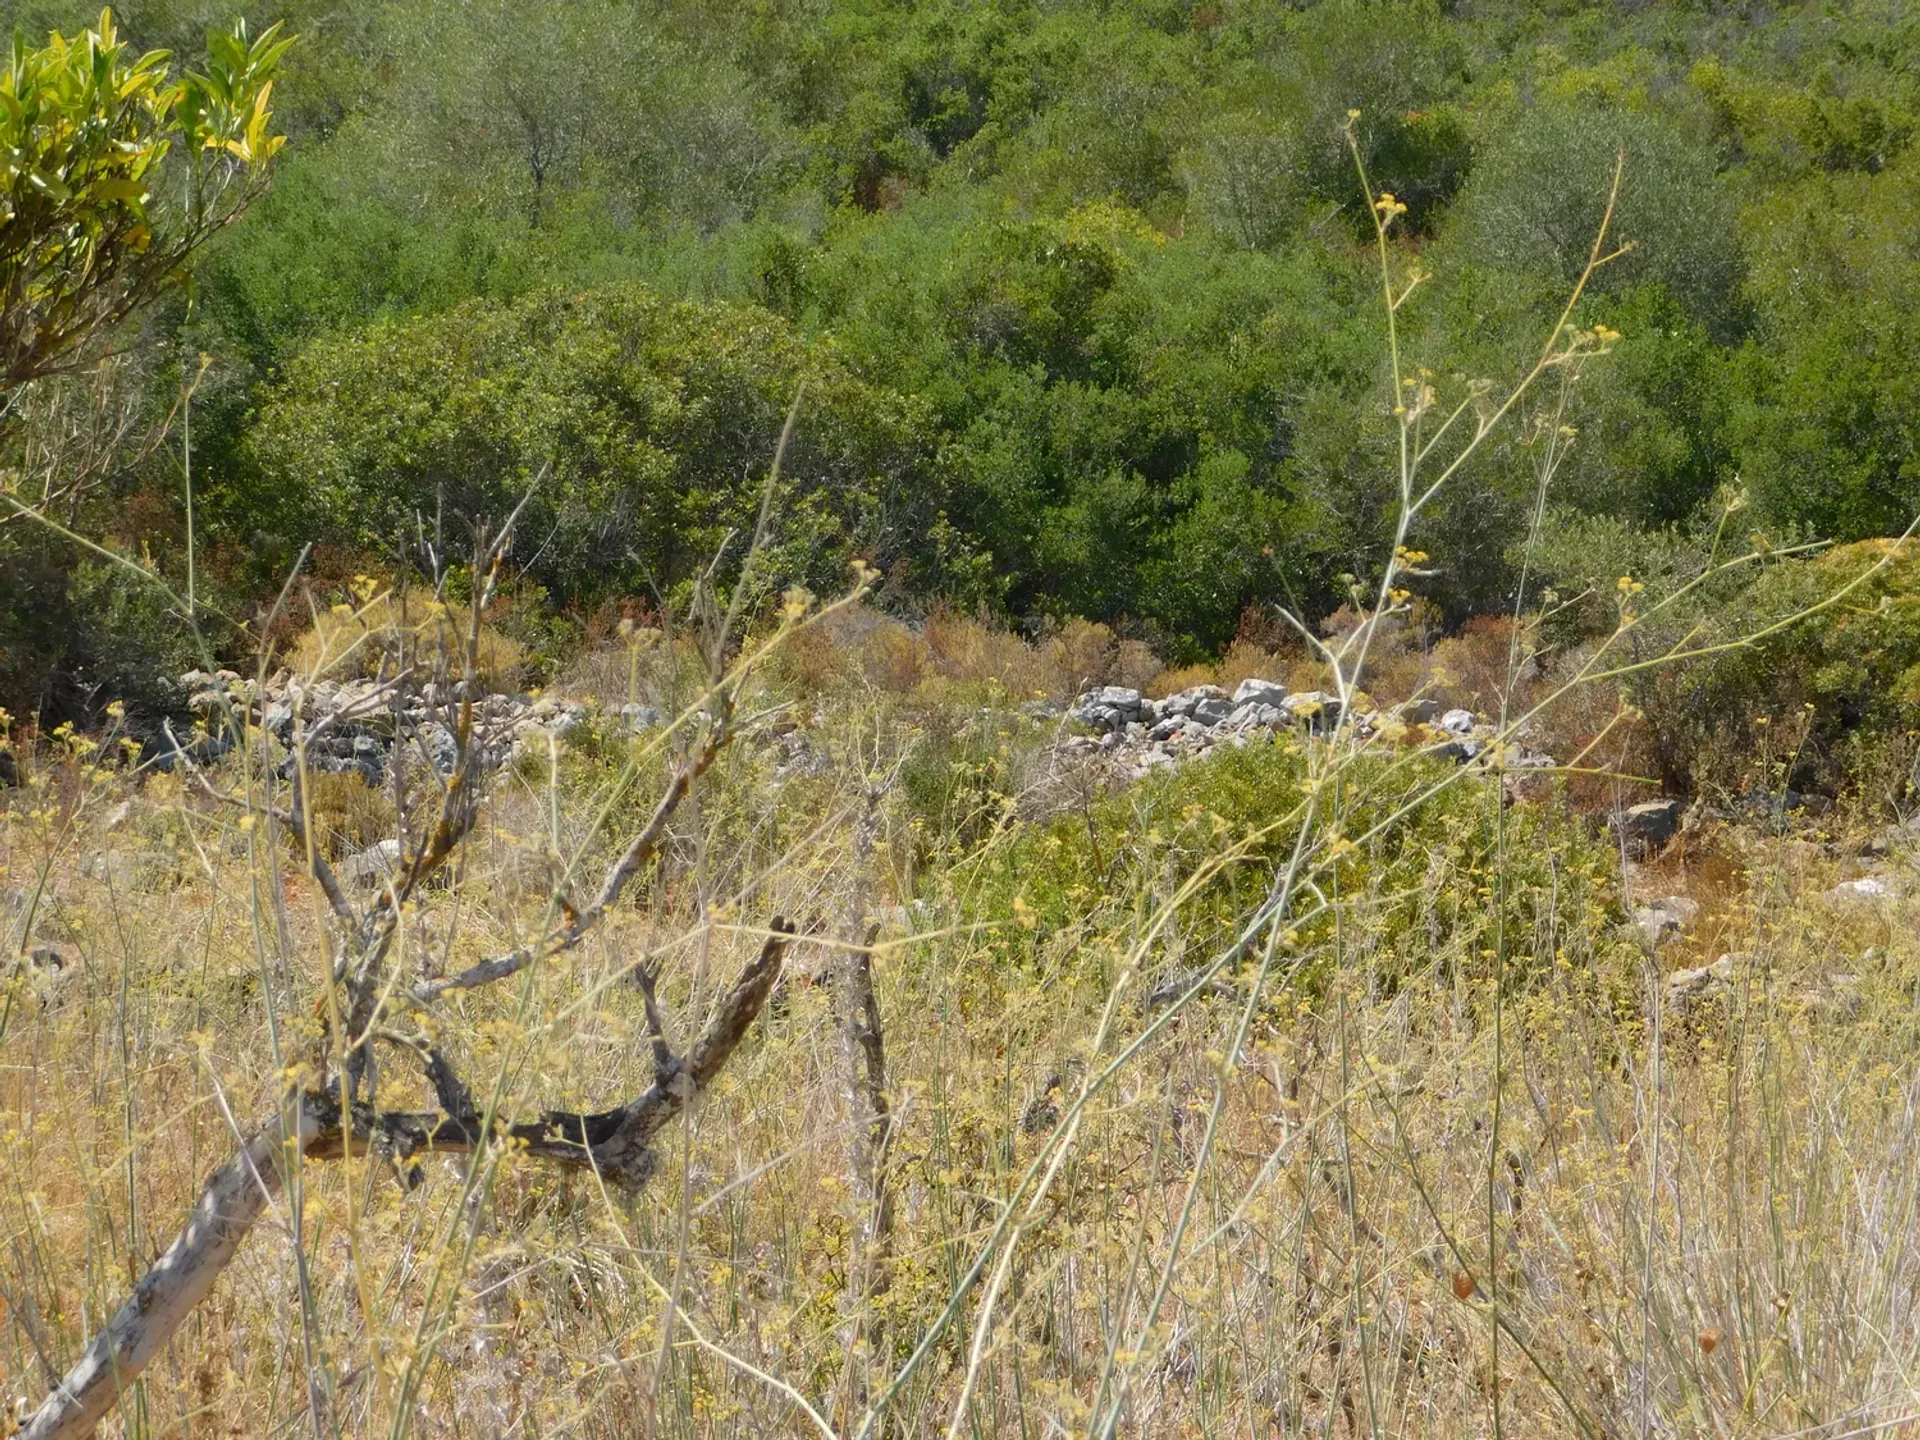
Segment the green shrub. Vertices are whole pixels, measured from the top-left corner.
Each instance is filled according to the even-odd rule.
[[[0,536],[0,707],[49,723],[92,717],[113,700],[123,702],[136,729],[145,732],[179,707],[171,678],[202,663],[206,656],[196,637],[160,589],[108,561],[75,557],[71,546],[45,532],[18,526]]]
[[[1422,955],[1467,977],[1487,978],[1502,925],[1515,980],[1557,959],[1557,935],[1604,936],[1617,901],[1612,852],[1560,805],[1518,805],[1505,811],[1504,906],[1488,903],[1497,882],[1499,797],[1485,781],[1469,780],[1429,793],[1455,771],[1450,763],[1381,755],[1350,762],[1323,802],[1322,819],[1356,842],[1313,878],[1339,911],[1300,927],[1299,949],[1309,967],[1338,923],[1348,953],[1369,953],[1380,985],[1397,985]],[[976,915],[1015,918],[1000,944],[1008,961],[1030,965],[1101,949],[1095,941],[1134,934],[1149,904],[1167,904],[1188,881],[1236,846],[1238,858],[1212,875],[1183,905],[1163,947],[1202,964],[1230,942],[1268,893],[1294,849],[1308,759],[1297,741],[1221,748],[1179,769],[1097,797],[1083,811],[1017,827],[1005,841],[966,861],[954,873]],[[1410,813],[1384,826],[1386,818],[1410,804]],[[1304,888],[1296,912],[1310,908]]]
[[[1607,203],[1617,157],[1622,167],[1611,242],[1631,242],[1633,248],[1599,273],[1595,288],[1602,294],[1656,280],[1716,337],[1724,340],[1738,333],[1743,320],[1739,291],[1742,267],[1735,216],[1709,153],[1691,143],[1674,123],[1650,111],[1575,102],[1545,101],[1513,118],[1487,145],[1460,197],[1450,239],[1480,263],[1571,283],[1585,264]]]
[[[851,376],[827,346],[802,342],[780,319],[753,307],[670,303],[640,288],[612,287],[577,295],[546,293],[506,305],[473,302],[433,318],[376,325],[352,336],[315,342],[290,365],[248,440],[248,480],[208,504],[229,528],[258,528],[268,516],[279,533],[365,545],[395,562],[420,559],[417,541],[441,531],[454,559],[466,553],[468,526],[498,521],[530,493],[515,558],[560,601],[653,590],[669,594],[707,566],[730,534],[735,564],[751,530],[785,415],[804,383],[806,392],[778,499],[771,568],[774,578],[836,589],[853,553],[889,559],[924,542],[940,500],[917,434],[915,406]]]
[[[1778,780],[1801,790],[1861,790],[1871,803],[1897,804],[1909,798],[1913,732],[1920,728],[1920,555],[1913,546],[1879,539],[1840,547],[1810,560],[1784,560],[1768,566],[1736,600],[1708,616],[1695,644],[1732,643],[1816,606],[1850,586],[1842,600],[1793,624],[1642,684],[1638,696],[1677,770],[1699,784],[1731,789]],[[1783,774],[1755,773],[1756,760],[1777,760]]]

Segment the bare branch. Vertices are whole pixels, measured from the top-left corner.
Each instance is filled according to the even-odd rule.
[[[722,696],[718,713],[701,749],[680,764],[650,818],[609,868],[593,901],[536,943],[478,963],[460,973],[413,988],[413,999],[426,1004],[452,991],[474,989],[517,974],[538,959],[549,958],[575,947],[619,898],[628,883],[660,848],[672,817],[696,781],[707,772],[733,736],[730,697]]]
[[[89,1434],[170,1340],[233,1259],[241,1243],[281,1189],[295,1156],[318,1161],[373,1151],[407,1158],[426,1153],[471,1153],[500,1138],[542,1158],[594,1171],[621,1188],[638,1189],[653,1171],[651,1138],[707,1089],[742,1042],[778,977],[794,927],[776,916],[760,952],[742,973],[683,1062],[626,1105],[591,1115],[552,1110],[531,1123],[496,1125],[490,1133],[465,1087],[439,1052],[427,1046],[428,1068],[439,1099],[452,1112],[380,1112],[317,1092],[302,1093],[290,1107],[291,1117],[278,1117],[257,1131],[204,1186],[187,1225],[26,1425],[21,1440],[77,1440]]]
[[[76,1440],[90,1434],[208,1292],[283,1183],[286,1157],[318,1133],[304,1107],[297,1107],[291,1126],[278,1118],[254,1134],[206,1183],[186,1226],[24,1427],[21,1440]]]

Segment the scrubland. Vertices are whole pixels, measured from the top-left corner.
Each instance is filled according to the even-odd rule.
[[[656,1174],[632,1195],[502,1142],[475,1156],[312,1160],[110,1423],[128,1434],[717,1435],[1850,1435],[1900,1432],[1916,1412],[1920,1107],[1910,901],[1828,899],[1875,823],[1864,806],[1762,826],[1697,818],[1661,856],[1625,858],[1603,815],[1648,789],[1589,774],[1538,779],[1512,804],[1499,774],[1422,757],[1418,743],[1279,736],[1123,785],[1055,745],[1072,723],[1055,704],[1091,678],[1155,682],[1148,657],[1087,626],[1036,645],[951,617],[917,629],[845,608],[785,637],[744,680],[739,734],[692,792],[657,863],[579,948],[443,1010],[437,1039],[502,1113],[607,1103],[646,1084],[645,961],[675,1046],[696,1030],[778,913],[799,925],[779,988],[708,1096],[658,1137]],[[247,771],[237,753],[194,775],[132,770],[113,740],[65,735],[26,755],[2,820],[10,943],[33,938],[5,993],[0,1152],[6,1392],[35,1400],[175,1232],[202,1180],[299,1072],[329,972],[328,908],[287,835],[208,795]],[[554,682],[590,707],[586,725],[496,775],[457,864],[407,904],[392,963],[405,980],[446,975],[535,935],[557,875],[598,864],[622,821],[650,807],[680,732],[619,724],[634,697],[697,711],[703,687],[685,641],[632,628]],[[353,776],[313,790],[317,843],[339,859],[391,829],[392,798]],[[878,1130],[840,979],[849,954],[871,957],[888,1119]],[[1633,903],[1670,892],[1700,900],[1700,919],[1651,951],[1622,922]],[[1732,982],[1696,1004],[1670,1004],[1666,973],[1736,953]],[[1407,678],[1470,704],[1468,667],[1408,642]],[[1223,677],[1311,662],[1243,641]],[[381,1083],[413,1104],[432,1097],[396,1063]]]
[[[919,6],[884,24],[862,7],[667,7],[649,23],[602,25],[580,8],[392,5],[359,30],[296,4],[314,45],[240,25],[208,36],[208,76],[97,29],[15,50],[0,125],[11,138],[0,472],[0,740],[0,1431],[45,1440],[87,1436],[1327,1436],[1852,1437],[1920,1432],[1920,948],[1920,603],[1900,296],[1911,290],[1912,33],[1865,3],[1756,19],[1330,2],[1320,6]],[[273,79],[289,54],[301,146],[270,201]],[[222,235],[258,199],[257,240]]]

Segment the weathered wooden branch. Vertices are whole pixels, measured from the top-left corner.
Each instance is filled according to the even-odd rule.
[[[793,928],[777,916],[759,954],[742,972],[710,1023],[681,1058],[665,1051],[664,1033],[650,1037],[656,1062],[654,1082],[636,1098],[613,1109],[592,1113],[551,1111],[530,1122],[487,1124],[445,1057],[428,1047],[428,1069],[444,1111],[384,1112],[313,1091],[297,1096],[284,1116],[265,1124],[207,1181],[185,1228],[28,1422],[21,1440],[76,1440],[89,1434],[181,1326],[233,1259],[240,1244],[284,1186],[286,1174],[299,1160],[328,1161],[352,1153],[386,1153],[405,1160],[425,1153],[465,1153],[506,1142],[544,1159],[593,1170],[619,1188],[639,1188],[655,1168],[650,1142],[664,1126],[708,1089],[744,1038],[778,978]],[[650,1003],[650,1030],[659,1017]]]
[[[849,1110],[848,1154],[852,1197],[855,1206],[853,1240],[847,1288],[843,1297],[844,1401],[849,1416],[867,1408],[870,1382],[861,1342],[872,1352],[884,1347],[884,1332],[872,1302],[890,1288],[893,1208],[889,1169],[892,1114],[887,1089],[883,1031],[872,971],[872,948],[879,927],[864,916],[873,851],[879,828],[882,790],[869,787],[863,815],[856,829],[852,860],[857,879],[843,924],[850,942],[837,959],[833,977],[834,1002],[842,1034],[843,1074]]]
[[[283,1185],[286,1151],[299,1148],[309,1137],[305,1110],[296,1107],[292,1125],[279,1118],[261,1129],[206,1183],[186,1225],[157,1263],[140,1280],[129,1297],[25,1425],[21,1440],[74,1440],[89,1435],[203,1299],[234,1256],[240,1244]]]
[[[575,947],[619,898],[630,881],[658,851],[666,836],[668,823],[693,786],[710,768],[734,735],[730,697],[716,696],[716,708],[703,746],[680,763],[650,818],[610,866],[595,897],[585,909],[571,914],[565,923],[531,945],[482,961],[455,975],[414,987],[411,993],[416,1001],[426,1004],[452,991],[478,988],[518,973],[537,960],[549,958]]]
[[[601,1112],[548,1111],[520,1120],[484,1115],[448,1056],[429,1039],[405,1035],[390,1025],[395,994],[382,975],[408,899],[455,856],[477,819],[483,779],[475,742],[479,617],[494,591],[513,518],[481,550],[488,583],[472,608],[454,737],[454,757],[431,829],[405,852],[393,881],[362,912],[349,898],[309,835],[301,789],[302,757],[296,752],[289,808],[267,810],[300,844],[336,924],[331,982],[343,989],[328,996],[314,1058],[326,1085],[287,1097],[281,1115],[244,1139],[238,1152],[207,1181],[182,1232],[27,1423],[23,1440],[73,1440],[90,1434],[205,1296],[299,1163],[372,1153],[402,1165],[409,1184],[418,1176],[413,1161],[425,1154],[472,1154],[503,1144],[552,1163],[590,1170],[617,1189],[638,1189],[656,1168],[651,1141],[710,1086],[761,1012],[778,979],[794,927],[777,916],[757,958],[744,969],[708,1024],[683,1055],[673,1054],[660,1012],[652,970],[637,966],[654,1079],[635,1099]],[[578,911],[563,890],[555,892],[563,923],[530,945],[440,981],[399,992],[400,1005],[428,1006],[447,993],[483,986],[578,945],[660,850],[674,813],[734,736],[734,692],[722,683],[716,659],[705,734],[699,746],[681,757],[650,817],[610,865],[592,902]],[[424,1111],[382,1109],[377,1092],[376,1043],[398,1048],[419,1059],[439,1109]],[[222,803],[257,809],[252,799],[223,794],[195,770],[201,790]],[[328,1031],[339,1023],[338,1053]]]

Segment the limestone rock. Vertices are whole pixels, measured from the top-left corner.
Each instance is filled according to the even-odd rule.
[[[1226,700],[1226,692],[1218,686],[1207,684],[1192,687],[1166,697],[1157,703],[1156,711],[1161,721],[1184,718],[1191,715],[1206,701]]]
[[[1682,931],[1698,917],[1699,904],[1688,897],[1675,895],[1661,898],[1636,908],[1631,914],[1631,923],[1647,946],[1653,948],[1666,939]]]
[[[1829,903],[1843,908],[1866,909],[1883,905],[1900,897],[1902,887],[1895,878],[1882,874],[1873,874],[1837,884],[1824,893],[1824,897]]]
[[[1230,713],[1223,724],[1231,732],[1241,732],[1257,729],[1280,729],[1290,724],[1292,719],[1291,713],[1281,706],[1253,700],[1241,704]]]
[[[380,841],[364,850],[343,860],[339,867],[340,878],[347,883],[371,889],[384,886],[398,868],[401,858],[401,846],[398,839],[390,838]]]
[[[1329,731],[1338,724],[1341,713],[1341,702],[1338,697],[1318,691],[1305,691],[1286,696],[1284,707],[1296,722],[1315,732]]]
[[[1669,798],[1641,803],[1615,815],[1609,821],[1610,827],[1634,857],[1638,858],[1657,852],[1677,833],[1685,808],[1681,801]]]
[[[1722,998],[1731,991],[1736,965],[1748,959],[1744,954],[1730,953],[1721,956],[1708,966],[1676,971],[1667,976],[1665,992],[1666,1007],[1674,1016],[1683,1017],[1696,1010],[1707,1001]]]
[[[1140,720],[1143,707],[1143,698],[1140,690],[1119,686],[1105,686],[1083,694],[1076,705],[1075,714],[1078,719],[1093,728],[1106,731],[1116,731]]]
[[[1235,707],[1251,703],[1265,705],[1277,708],[1285,704],[1288,697],[1287,687],[1277,682],[1256,678],[1249,678],[1242,681],[1233,694],[1232,701]]]

